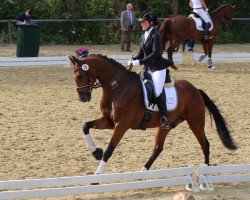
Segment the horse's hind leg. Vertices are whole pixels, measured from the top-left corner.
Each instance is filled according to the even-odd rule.
[[[142,169],[142,171],[149,170],[149,169],[162,151],[163,149],[164,144],[166,137],[170,130],[168,129],[161,129],[159,128],[157,133],[155,137],[155,144],[153,150],[153,152],[151,156],[147,162]]]
[[[190,128],[194,134],[198,141],[200,145],[204,155],[205,160],[205,164],[209,165],[209,151],[210,145],[206,137],[204,127],[205,129],[205,112],[204,110],[200,111],[198,111],[199,109],[195,112],[193,109],[192,113],[191,111],[187,119],[187,123],[188,123]]]

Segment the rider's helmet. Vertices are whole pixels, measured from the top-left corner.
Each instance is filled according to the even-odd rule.
[[[150,22],[151,20],[155,26],[156,25],[158,24],[158,19],[157,15],[153,12],[149,12],[145,13],[141,18],[140,17],[138,21],[141,21],[146,20]]]

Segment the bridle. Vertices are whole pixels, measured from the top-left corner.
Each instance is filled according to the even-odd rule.
[[[78,70],[82,70],[87,74],[88,80],[89,83],[87,85],[76,87],[76,91],[79,93],[91,93],[93,89],[98,89],[96,88],[102,87],[107,85],[111,87],[113,89],[115,89],[118,85],[117,79],[124,75],[127,72],[132,70],[132,65],[125,69],[128,69],[118,74],[110,81],[101,83],[96,81],[97,82],[92,83],[90,80],[90,78],[91,74],[90,74],[88,65],[84,63],[79,63],[77,64],[81,65],[74,69],[74,73]]]
[[[82,64],[81,67],[78,67],[74,69],[74,73],[78,70],[82,70],[86,72],[84,73],[87,73],[88,82],[90,82],[86,85],[78,87],[77,85],[76,90],[79,93],[91,93],[92,90],[100,87],[101,85],[100,83],[94,82],[96,83],[91,83],[90,78],[89,71],[87,70],[88,71],[83,70]]]

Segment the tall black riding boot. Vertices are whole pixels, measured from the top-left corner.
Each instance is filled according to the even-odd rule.
[[[205,24],[204,37],[205,40],[208,40],[213,38],[213,36],[210,36],[210,32],[209,29],[211,26],[211,22],[210,24],[209,22]]]
[[[157,104],[159,108],[159,110],[161,117],[160,121],[161,125],[161,128],[168,129],[170,128],[170,124],[167,118],[167,110],[164,93],[163,92],[157,97],[156,98]]]

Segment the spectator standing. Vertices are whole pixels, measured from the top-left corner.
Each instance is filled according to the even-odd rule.
[[[23,12],[18,15],[16,21],[17,24],[30,24],[30,19],[32,15],[32,11],[29,9],[25,12]]]
[[[131,43],[133,31],[135,30],[136,25],[135,18],[135,14],[133,11],[133,5],[130,3],[128,3],[126,7],[128,9],[124,11],[122,11],[120,20],[121,24],[121,30],[122,34],[121,43],[121,50],[124,51],[130,51],[131,53]]]

